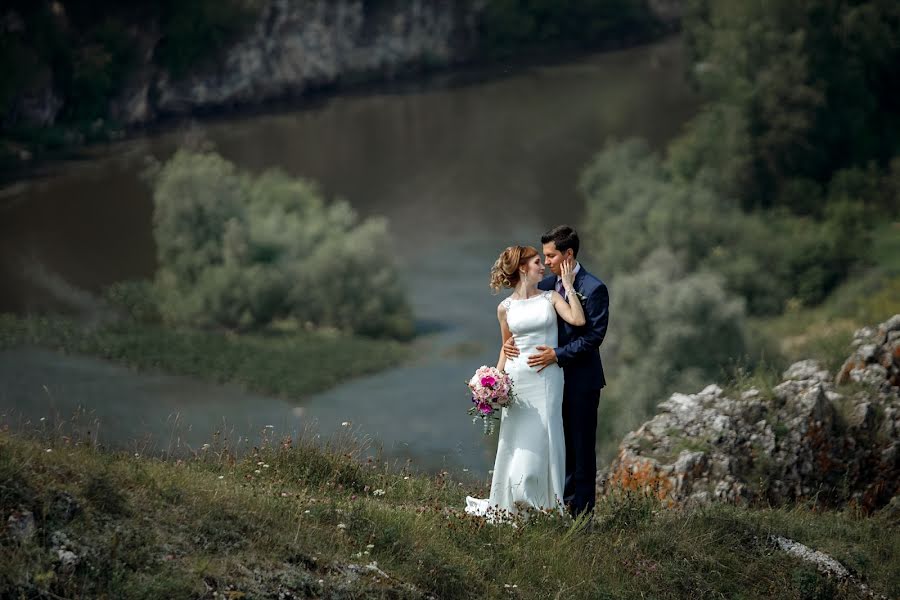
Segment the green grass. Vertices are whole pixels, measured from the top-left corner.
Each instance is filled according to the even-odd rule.
[[[20,317],[0,314],[0,349],[9,349],[28,345],[42,347],[67,353],[94,356],[130,366],[137,369],[192,376],[209,381],[239,383],[253,390],[293,398],[298,398],[329,388],[349,378],[379,371],[402,362],[409,356],[409,346],[398,342],[364,338],[334,333],[298,331],[290,333],[265,335],[241,335],[209,331],[170,329],[158,324],[146,324],[128,320],[91,327],[65,317]]]
[[[584,531],[566,517],[538,516],[516,527],[490,526],[461,512],[466,494],[485,494],[484,486],[443,473],[429,478],[390,468],[365,456],[349,437],[333,440],[325,451],[298,440],[261,440],[255,451],[239,461],[217,441],[190,459],[168,460],[102,451],[72,435],[50,430],[29,437],[0,430],[0,518],[26,510],[34,514],[36,529],[32,538],[16,542],[5,527],[0,533],[0,596],[12,598],[62,597],[169,598],[219,597],[247,598],[310,597],[349,598],[585,598],[862,598],[861,593],[817,573],[815,569],[780,552],[767,542],[770,535],[783,535],[828,553],[852,569],[877,592],[896,598],[900,591],[900,525],[886,516],[864,517],[848,512],[815,512],[803,508],[749,509],[721,506],[685,511],[662,510],[652,499],[636,496],[613,496],[600,500],[592,528]],[[53,541],[65,533],[66,547],[79,557],[74,567],[62,568]],[[366,565],[375,560],[388,577],[372,572],[352,576],[350,564]]]

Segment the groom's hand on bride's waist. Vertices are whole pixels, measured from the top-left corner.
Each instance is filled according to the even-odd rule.
[[[529,355],[527,359],[527,363],[531,368],[536,368],[539,373],[548,366],[557,362],[556,352],[554,348],[541,345],[536,347],[537,353]]]
[[[507,358],[514,358],[519,356],[520,352],[516,345],[513,337],[509,337],[503,345],[503,351]]]

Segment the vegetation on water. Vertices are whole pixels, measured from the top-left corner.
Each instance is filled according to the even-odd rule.
[[[346,435],[316,446],[308,438],[288,439],[264,429],[258,442],[236,459],[232,442],[218,435],[191,456],[165,459],[148,452],[115,454],[98,448],[77,424],[54,425],[47,421],[31,436],[0,431],[0,509],[5,525],[0,531],[0,595],[12,598],[50,597],[185,598],[209,597],[254,598],[313,597],[354,598],[649,598],[866,598],[855,582],[842,583],[817,572],[814,566],[777,550],[770,536],[784,536],[821,551],[840,561],[875,592],[894,598],[900,593],[900,523],[888,512],[865,518],[852,512],[816,511],[813,506],[744,509],[721,505],[682,511],[663,510],[652,496],[614,495],[600,501],[591,527],[557,516],[537,516],[516,526],[492,526],[462,513],[466,494],[485,495],[485,485],[444,472],[429,478],[387,464]]]
[[[842,361],[855,328],[876,323],[900,311],[898,252],[900,205],[900,107],[895,70],[900,57],[900,9],[896,3],[869,1],[760,2],[691,0],[683,29],[690,60],[689,77],[706,98],[700,112],[660,156],[640,140],[611,141],[583,171],[579,187],[586,200],[585,247],[598,257],[599,273],[611,281],[612,324],[603,354],[616,376],[601,402],[608,456],[622,434],[652,415],[655,405],[674,391],[693,392],[731,372],[780,371],[792,360],[815,357],[833,369]]]
[[[243,172],[213,152],[181,150],[165,163],[150,170],[148,177],[154,189],[154,225],[159,267],[154,281],[123,281],[106,288],[97,319],[0,315],[0,350],[30,345],[98,357],[146,370],[193,376],[209,381],[238,383],[258,391],[298,398],[332,387],[348,379],[392,367],[409,358],[411,348],[400,341],[413,337],[414,323],[391,247],[385,219],[359,219],[343,200],[326,204],[314,184],[273,171],[254,176]]]
[[[0,315],[0,350],[36,346],[66,353],[99,357],[141,370],[191,376],[207,381],[237,383],[255,391],[296,399],[328,389],[350,378],[381,371],[409,359],[409,345],[389,340],[377,340],[320,330],[311,331],[292,329],[237,335],[220,330],[167,327],[157,323],[124,319],[93,325],[65,316],[31,317]]]

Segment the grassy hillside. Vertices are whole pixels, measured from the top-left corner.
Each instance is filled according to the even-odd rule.
[[[0,431],[0,517],[9,525],[0,532],[0,596],[12,598],[281,598],[304,597],[349,598],[863,598],[855,586],[841,584],[818,573],[814,567],[784,554],[768,541],[771,535],[785,536],[832,555],[877,592],[895,598],[900,591],[900,523],[886,514],[866,519],[851,513],[813,511],[810,507],[745,509],[723,506],[680,512],[662,510],[651,498],[628,496],[606,498],[599,504],[593,527],[583,530],[564,517],[538,516],[515,527],[487,525],[462,513],[466,494],[486,494],[483,484],[445,473],[429,478],[383,464],[348,436],[331,441],[323,451],[306,440],[277,439],[267,434],[240,460],[234,458],[226,440],[216,439],[190,457],[162,459],[136,454],[115,454],[93,447],[82,435],[49,428],[28,437]],[[31,535],[26,510],[34,516]]]

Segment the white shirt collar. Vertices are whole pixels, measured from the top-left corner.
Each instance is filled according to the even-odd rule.
[[[574,270],[572,274],[577,275],[580,270],[580,263],[576,261],[576,265]],[[558,283],[562,279],[558,275],[556,279]]]

